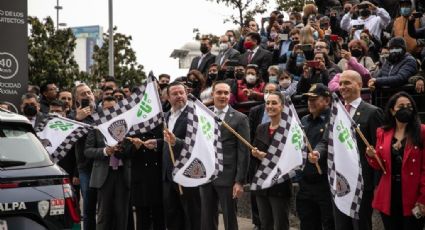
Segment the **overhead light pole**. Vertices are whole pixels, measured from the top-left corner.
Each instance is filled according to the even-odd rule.
[[[59,5],[59,0],[57,0],[57,4],[54,8],[56,9],[57,13],[56,28],[58,30],[60,25],[59,20],[59,11],[63,9],[62,6]]]
[[[113,33],[113,0],[109,0],[109,70],[108,72],[110,76],[114,76],[114,52]]]

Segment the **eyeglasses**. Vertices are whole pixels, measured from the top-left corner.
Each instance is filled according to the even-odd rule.
[[[327,47],[323,46],[316,46],[313,48],[317,50],[322,49],[327,49]]]

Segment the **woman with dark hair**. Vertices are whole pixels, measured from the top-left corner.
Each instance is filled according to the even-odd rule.
[[[289,208],[292,186],[291,181],[288,180],[282,183],[274,185],[270,188],[254,191],[256,197],[259,213],[261,225],[261,229],[270,230],[289,230]],[[271,143],[282,118],[281,116],[284,106],[284,95],[278,92],[272,92],[266,99],[265,110],[271,121],[258,126],[256,130],[256,135],[253,144],[257,148],[252,151],[253,156],[259,158],[261,161],[268,153],[267,151]]]
[[[424,225],[424,219],[419,217],[425,216],[425,150],[424,146],[425,138],[425,125],[422,125],[419,119],[417,107],[412,97],[408,94],[404,92],[399,92],[391,97],[388,102],[385,113],[385,121],[383,127],[377,129],[377,139],[375,149],[371,148],[367,148],[367,155],[369,164],[375,169],[380,170],[378,163],[374,158],[375,154],[381,159],[387,174],[383,174],[375,191],[372,207],[381,212],[381,216],[385,229],[410,230],[422,230]]]
[[[188,87],[188,93],[190,93],[199,99],[200,97],[200,93],[204,90],[205,86],[205,79],[203,75],[200,71],[196,70],[191,70],[187,75],[186,84]]]
[[[265,84],[259,76],[258,70],[258,66],[254,64],[249,64],[246,68],[245,73],[246,71],[245,78],[237,80],[237,87],[236,100],[239,104],[241,102],[252,101],[264,101],[264,96],[263,92]],[[249,112],[249,108],[244,107],[240,107],[236,110],[243,113]]]
[[[354,70],[358,72],[363,76],[363,71],[364,73],[366,68],[367,72],[374,70],[376,67],[374,62],[368,53],[368,48],[366,44],[363,40],[355,39],[348,44],[349,50],[343,50],[341,54],[342,59],[339,61],[338,65],[343,71],[349,69]],[[347,52],[350,53],[347,58]]]

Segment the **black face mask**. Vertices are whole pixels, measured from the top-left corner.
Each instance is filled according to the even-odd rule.
[[[209,74],[208,75],[208,79],[212,81],[216,80],[218,74],[216,73],[211,73]]]
[[[360,16],[365,17],[371,16],[369,15],[371,14],[370,10],[366,9],[362,9],[364,10],[359,10],[359,12]]]
[[[246,75],[242,72],[236,72],[235,75],[236,79],[239,80],[243,79],[245,76]]]
[[[168,86],[168,84],[166,83],[161,83],[163,84],[159,84],[160,89],[162,90]]]
[[[207,45],[203,44],[201,44],[200,50],[202,54],[206,54],[208,52],[208,48]]]
[[[363,56],[363,52],[362,51],[357,49],[352,49],[354,50],[351,50],[352,57],[353,56],[357,58],[359,58]]]
[[[395,117],[398,121],[403,123],[407,123],[412,120],[413,120],[413,110],[412,110],[408,108],[401,108],[403,109],[399,109],[395,114]]]
[[[394,64],[398,62],[402,59],[404,55],[403,52],[394,52],[390,53],[388,57],[388,61],[392,64]]]
[[[23,109],[23,111],[24,115],[30,117],[34,117],[37,113],[37,108],[35,106],[28,104],[26,104]]]
[[[283,34],[289,34],[290,31],[292,31],[288,28],[284,28],[282,31]]]

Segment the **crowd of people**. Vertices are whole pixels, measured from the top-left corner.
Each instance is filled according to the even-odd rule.
[[[424,94],[425,62],[425,15],[418,11],[420,4],[409,0],[400,0],[397,16],[393,17],[377,3],[366,1],[343,1],[342,8],[318,7],[313,4],[306,4],[302,12],[290,12],[286,19],[280,11],[274,11],[259,24],[254,20],[247,20],[239,33],[228,29],[219,39],[217,56],[212,53],[214,45],[209,37],[202,38],[200,45],[201,55],[193,59],[187,76],[171,78],[168,74],[160,74],[156,80],[168,129],[164,133],[162,125],[147,133],[129,137],[118,146],[106,146],[101,133],[95,129],[79,140],[58,164],[68,173],[76,190],[81,192],[84,229],[128,229],[180,230],[218,229],[219,204],[226,230],[238,229],[237,214],[237,201],[244,191],[244,185],[250,183],[274,136],[287,97],[298,97],[306,102],[306,110],[300,113],[303,128],[313,149],[300,175],[293,181],[288,181],[250,194],[253,229],[289,229],[289,211],[294,182],[300,187],[296,195],[296,213],[302,230],[325,229],[372,229],[372,209],[380,212],[385,229],[422,229],[424,225],[425,207],[425,126],[421,125],[416,104],[411,94]],[[226,129],[221,128],[221,140],[224,154],[223,171],[213,182],[198,187],[190,188],[178,185],[172,180],[173,162],[169,152],[171,147],[175,158],[179,157],[186,134],[187,124],[187,102],[189,93],[199,99],[257,149],[251,151]],[[327,174],[327,140],[331,101],[333,92],[339,93],[348,113],[359,126],[364,136],[375,148],[369,147],[356,135],[364,184],[358,220],[339,211],[332,200]],[[106,75],[94,90],[82,82],[71,89],[62,89],[53,82],[48,82],[39,87],[31,85],[22,97],[20,111],[36,127],[46,115],[52,113],[88,124],[93,124],[92,114],[100,110],[110,108],[131,95],[136,86],[118,85],[114,77]],[[373,95],[387,89],[401,91],[401,87],[409,84],[412,91],[397,93],[387,100],[386,107],[380,108],[372,104]],[[383,174],[375,159],[376,154],[382,160],[387,173]],[[321,166],[322,174],[317,173],[316,162]],[[0,106],[8,109],[8,105],[0,102]]]

